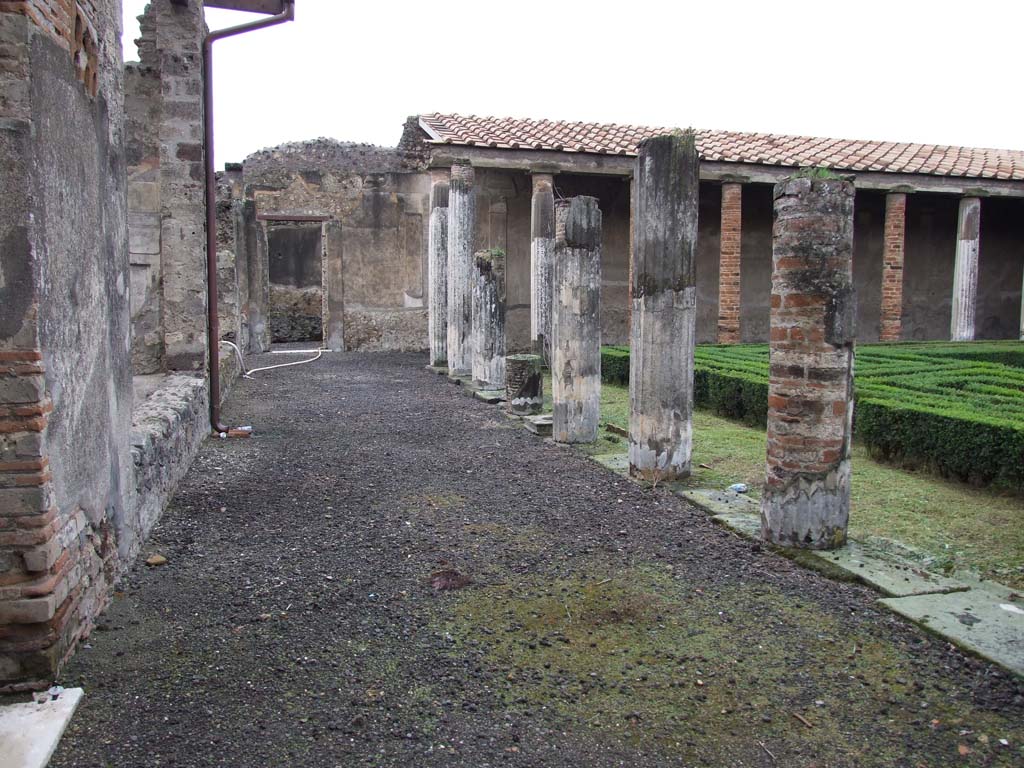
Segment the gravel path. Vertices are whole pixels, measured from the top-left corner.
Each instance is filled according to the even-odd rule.
[[[97,630],[69,665],[61,682],[86,688],[85,698],[53,762],[54,766],[880,766],[1019,765],[1024,756],[1024,684],[931,638],[874,606],[875,594],[856,586],[828,581],[725,531],[675,497],[630,484],[573,451],[538,439],[423,368],[422,355],[330,355],[310,366],[272,371],[236,385],[224,418],[256,427],[253,440],[208,441],[142,555],[164,554],[166,566],[133,568]]]

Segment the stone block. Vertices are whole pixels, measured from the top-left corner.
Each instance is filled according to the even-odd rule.
[[[0,624],[29,624],[46,622],[53,618],[58,604],[54,593],[46,596],[18,600],[0,601]]]
[[[160,213],[160,188],[159,183],[152,181],[140,181],[134,180],[128,183],[128,210],[132,213],[142,212],[153,213]]]
[[[161,219],[159,213],[149,213],[133,212],[128,215],[129,235],[129,250],[132,256],[132,263],[149,263],[149,261],[139,262],[136,256],[149,255],[158,255],[161,251]]]
[[[43,399],[45,388],[45,382],[42,375],[24,375],[20,376],[0,375],[0,403],[11,404],[36,403]]]
[[[58,538],[53,538],[44,544],[33,549],[22,552],[22,557],[26,570],[33,573],[39,573],[47,571],[58,559],[64,550],[62,543]]]
[[[24,487],[22,488],[0,488],[0,507],[3,511],[5,516],[15,516],[36,515],[48,509],[52,502],[52,493],[48,487]]]

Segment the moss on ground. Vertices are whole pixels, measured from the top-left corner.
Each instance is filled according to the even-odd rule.
[[[962,567],[1016,588],[1024,588],[1024,505],[1021,498],[887,465],[872,459],[862,445],[854,444],[850,531],[851,539],[878,543],[899,542],[912,548],[927,568],[948,572]],[[759,497],[764,475],[765,439],[763,431],[698,410],[694,415],[693,475],[683,483],[686,487],[723,488],[738,481],[747,484],[753,497]],[[627,440],[604,429],[607,424],[629,427],[629,399],[628,386],[602,385],[602,427],[599,441],[583,450],[592,455],[627,451]],[[546,392],[550,394],[550,380],[545,381]],[[904,556],[916,554],[900,551]]]
[[[995,713],[978,711],[913,666],[909,649],[872,635],[854,636],[813,605],[765,586],[737,585],[711,593],[678,580],[668,566],[645,564],[615,572],[597,563],[575,578],[549,579],[524,577],[490,588],[467,590],[456,598],[443,628],[455,640],[455,654],[481,650],[498,695],[508,709],[525,713],[547,707],[568,721],[566,727],[587,729],[593,736],[679,756],[682,764],[740,765],[769,751],[786,765],[917,765],[906,761],[911,744],[939,760],[926,765],[1010,765],[1024,753],[998,744],[1001,737],[1020,745],[1024,729]]]

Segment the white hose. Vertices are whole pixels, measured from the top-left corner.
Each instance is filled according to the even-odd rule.
[[[314,362],[320,358],[325,350],[321,348],[316,349],[316,355],[311,358],[303,360],[261,367],[247,370],[240,350],[238,346],[231,341],[221,340],[220,344],[225,344],[233,348],[235,352],[244,378],[250,378],[253,373]],[[315,350],[296,350],[297,353],[310,352]],[[292,351],[288,351],[284,353],[289,353]]]

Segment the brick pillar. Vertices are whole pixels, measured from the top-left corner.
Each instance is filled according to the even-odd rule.
[[[531,339],[534,353],[542,356],[545,362],[550,361],[550,337],[552,302],[552,262],[554,250],[554,214],[553,175],[545,173],[533,173],[532,180],[530,285],[531,289]]]
[[[477,252],[474,261],[475,283],[472,296],[472,374],[474,384],[484,389],[503,389],[506,383],[505,362],[505,254],[499,248]]]
[[[448,247],[448,207],[436,207],[431,210],[429,222],[428,251],[428,320],[429,365],[443,367],[447,365],[447,269]],[[444,195],[447,197],[447,186]]]
[[[761,504],[762,536],[770,542],[786,546],[829,550],[845,543],[849,509],[855,305],[852,278],[854,187],[850,180],[796,177],[779,182],[774,189],[775,213],[771,306],[770,357],[766,480]]]
[[[447,357],[450,376],[469,376],[471,372],[471,348],[470,344],[472,288],[474,283],[473,248],[476,219],[476,204],[474,184],[474,171],[468,160],[458,160],[452,165],[449,186],[447,310],[448,314]]]
[[[742,184],[734,182],[723,182],[721,192],[720,259],[719,272],[719,312],[717,341],[721,344],[740,343],[741,283]]]
[[[959,208],[951,319],[951,340],[956,341],[970,341],[974,339],[978,273],[978,263],[980,251],[980,226],[981,206],[980,199],[975,197],[966,197],[961,200]]]
[[[588,443],[597,440],[600,407],[601,371],[600,349],[601,229],[602,218],[597,199],[592,197],[575,197],[556,214],[555,255],[553,269],[553,300],[551,352],[553,411],[553,440],[565,443]]]
[[[900,341],[902,328],[902,311],[906,197],[906,193],[889,193],[886,197],[886,207],[884,231],[880,341]]]
[[[693,131],[650,138],[641,145],[635,168],[637,222],[632,269],[629,462],[631,474],[651,480],[671,480],[689,475],[692,441],[694,354],[696,319],[696,254],[698,211],[699,163]]]

